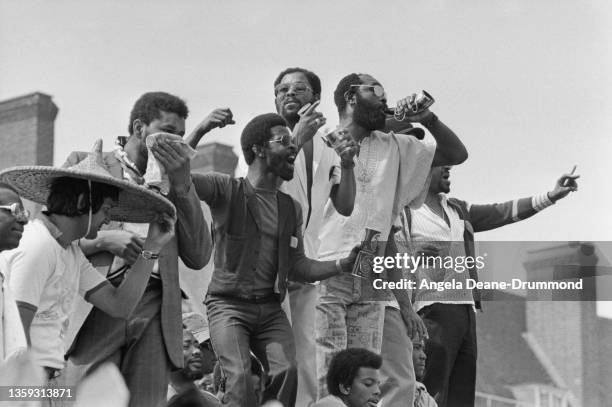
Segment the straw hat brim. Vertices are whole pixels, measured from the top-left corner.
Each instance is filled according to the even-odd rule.
[[[0,181],[13,186],[23,198],[45,205],[48,197],[53,180],[63,177],[68,177],[82,179],[114,186],[120,189],[118,203],[110,210],[110,219],[116,221],[138,223],[149,223],[157,220],[160,213],[166,213],[176,217],[176,209],[170,201],[158,193],[141,186],[108,175],[82,171],[69,168],[61,168],[45,166],[22,166],[5,169],[0,172]]]

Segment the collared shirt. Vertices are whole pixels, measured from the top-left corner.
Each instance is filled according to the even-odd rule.
[[[113,150],[115,157],[120,161],[123,171],[123,179],[134,184],[142,184],[144,181],[134,163],[128,159],[126,154],[121,148]],[[122,275],[131,267],[122,257],[115,256],[112,264],[106,277],[112,279]],[[147,224],[143,224],[120,222],[112,229],[121,229],[126,231],[130,231],[139,235],[143,238],[147,237],[149,225]],[[151,274],[152,278],[160,279],[159,265],[157,260],[155,260]]]
[[[87,260],[76,241],[64,246],[57,240],[61,235],[61,231],[42,213],[38,218],[25,225],[22,238],[18,248],[0,253],[10,270],[9,286],[19,306],[31,308],[35,313],[30,327],[31,349],[35,362],[41,366],[60,369],[64,366],[65,345],[63,341],[67,331],[75,297],[79,294],[87,300],[92,293],[108,283]]]
[[[448,204],[448,197],[444,194],[439,194],[440,202],[449,224],[439,216],[426,204],[415,210],[411,210],[411,246],[418,251],[421,244],[433,244],[438,246],[440,258],[445,259],[449,256],[454,259],[465,257],[464,233],[465,225],[458,212]],[[436,267],[422,268],[416,271],[417,281],[417,288],[415,292],[415,300],[414,307],[416,311],[435,303],[460,304],[469,304],[474,305],[472,290],[465,288],[469,275],[467,271],[461,273],[451,269]],[[434,289],[418,289],[422,280],[438,282],[453,282],[451,281],[461,282],[463,289],[447,290],[441,292]]]

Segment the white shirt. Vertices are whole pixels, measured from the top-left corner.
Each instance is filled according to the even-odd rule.
[[[318,131],[313,138],[313,155],[311,197],[310,207],[312,212],[308,221],[308,211],[309,205],[308,201],[307,182],[306,161],[303,149],[299,153],[295,161],[294,179],[283,183],[279,189],[283,192],[288,194],[298,202],[302,208],[304,231],[304,250],[307,257],[316,259],[319,245],[319,232],[326,203],[333,185],[339,183],[337,177],[330,177],[332,168],[340,164],[340,159],[334,150],[326,145],[322,139],[323,133]]]
[[[0,361],[4,360],[18,351],[27,349],[27,344],[22,324],[16,304],[8,286],[8,275],[9,271],[8,266],[4,258],[0,257],[0,351]]]
[[[440,194],[441,205],[449,221],[450,226],[426,204],[417,209],[411,211],[411,245],[416,248],[420,242],[449,242],[441,247],[440,256],[444,257],[449,256],[456,258],[465,256],[464,237],[465,225],[456,210],[448,206],[448,197],[444,194]],[[417,289],[414,309],[417,311],[429,305],[440,302],[451,304],[474,304],[473,300],[450,299],[440,300],[422,300],[424,292]],[[429,269],[422,272],[426,273],[436,281],[447,280],[453,278],[458,279],[470,277],[467,272],[461,274],[444,270]],[[465,289],[466,298],[472,298],[471,290]],[[432,295],[443,297],[439,292],[432,291]]]
[[[401,209],[405,206],[418,207],[424,202],[429,183],[429,173],[436,147],[435,142],[421,142],[412,136],[374,131],[362,141],[359,156],[354,158],[355,166],[354,170],[357,188],[353,213],[347,218],[337,212],[329,199],[326,205],[319,239],[321,243],[318,251],[320,260],[327,260],[341,258],[349,254],[353,247],[360,244],[367,228],[379,231],[381,240],[386,241],[393,222],[398,216]]]
[[[17,302],[29,304],[37,308],[30,327],[31,351],[35,362],[41,366],[61,369],[64,365],[64,339],[69,323],[69,318],[73,310],[73,304],[77,293],[86,298],[91,290],[100,287],[107,282],[86,259],[77,242],[73,242],[64,249],[56,239],[61,233],[48,219],[37,219],[25,225],[23,235],[18,248],[0,254],[6,261],[10,269],[9,286]]]

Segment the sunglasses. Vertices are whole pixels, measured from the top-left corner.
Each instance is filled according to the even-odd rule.
[[[19,221],[23,222],[27,222],[30,216],[30,212],[26,209],[24,209],[21,205],[17,203],[14,203],[10,205],[0,205],[0,209],[6,210],[7,211]]]
[[[303,94],[308,91],[312,92],[312,88],[302,82],[295,82],[291,83],[286,83],[280,84],[275,87],[275,96],[285,96],[292,88],[294,93],[299,95]]]
[[[386,100],[386,94],[383,87],[380,85],[370,85],[360,84],[358,85],[350,85],[350,87],[367,88],[372,90],[375,95],[379,98],[385,98]]]
[[[293,137],[289,134],[285,134],[287,135],[283,135],[281,138],[277,139],[273,139],[268,141],[269,145],[271,143],[279,143],[284,146],[289,146],[293,141]]]

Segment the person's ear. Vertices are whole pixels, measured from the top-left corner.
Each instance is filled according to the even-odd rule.
[[[257,157],[264,158],[265,156],[265,152],[262,146],[257,145],[253,145],[251,148]]]
[[[133,123],[132,124],[133,135],[137,136],[137,138],[142,139],[145,131],[146,124],[140,119],[135,119]]]
[[[342,384],[339,384],[339,388],[340,392],[344,395],[348,395],[350,392],[350,387],[348,387]]]
[[[355,93],[350,91],[348,91],[344,93],[344,98],[345,100],[348,104],[353,105],[356,103]]]

